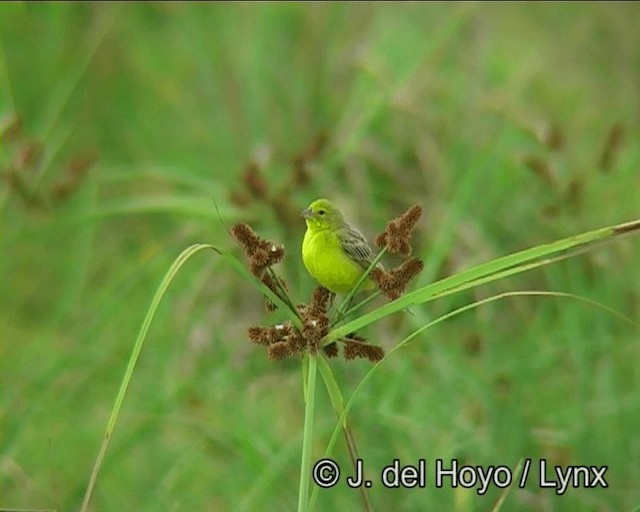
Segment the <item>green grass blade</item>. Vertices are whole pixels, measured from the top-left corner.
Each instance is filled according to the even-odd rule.
[[[292,321],[299,323],[300,321],[296,314],[289,309],[286,304],[267,287],[248,271],[242,263],[229,253],[209,244],[195,244],[184,250],[175,260],[165,275],[154,296],[148,309],[137,337],[130,357],[106,427],[104,438],[94,465],[84,498],[81,511],[85,512],[88,508],[98,474],[115,428],[118,417],[138,359],[149,329],[160,302],[170,284],[186,261],[200,251],[207,249],[213,250],[228,263],[235,271],[248,280],[261,292],[284,310]]]
[[[344,409],[344,400],[338,384],[328,363],[325,357],[318,357],[318,366],[334,410],[340,418]],[[345,421],[341,426],[346,427],[346,418]]]
[[[332,331],[322,340],[325,345],[393,313],[400,311],[414,305],[423,304],[445,294],[454,293],[465,289],[496,280],[540,266],[545,265],[557,260],[558,255],[569,250],[586,249],[599,242],[608,241],[623,234],[640,229],[640,219],[624,224],[602,228],[560,240],[555,242],[534,247],[473,267],[460,273],[430,284],[403,296],[396,300],[378,308]]]
[[[510,485],[501,492],[499,497],[495,505],[490,512],[499,512],[511,489],[513,485]],[[515,469],[512,474],[515,475],[521,475],[522,467],[524,462],[524,458],[520,458],[517,464]]]
[[[211,246],[197,244],[188,248],[181,253],[168,270],[153,298],[143,322],[135,343],[123,378],[108,421],[104,438],[94,466],[84,498],[81,511],[85,512],[88,508],[98,474],[115,427],[116,422],[129,385],[146,336],[158,306],[169,285],[179,270],[189,258],[198,252]]]
[[[344,407],[342,414],[334,428],[323,457],[329,457],[334,447],[347,416],[359,393],[376,371],[378,367],[396,352],[427,329],[462,313],[497,300],[515,296],[546,296],[575,299],[596,307],[600,308],[626,322],[640,330],[640,324],[603,304],[577,295],[563,292],[537,291],[515,291],[498,294],[470,304],[465,305],[437,318],[421,327],[402,340],[392,350],[388,352],[384,359],[373,365],[358,384]],[[319,488],[315,488],[310,501],[315,504]]]

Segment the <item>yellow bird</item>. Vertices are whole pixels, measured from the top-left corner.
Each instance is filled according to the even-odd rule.
[[[318,199],[301,213],[306,222],[307,228],[302,245],[302,256],[304,264],[310,274],[324,287],[335,293],[348,294],[356,284],[375,258],[373,253],[366,239],[360,231],[346,221],[340,211],[329,201],[325,199]],[[375,288],[375,283],[368,277],[358,290],[369,290]]]

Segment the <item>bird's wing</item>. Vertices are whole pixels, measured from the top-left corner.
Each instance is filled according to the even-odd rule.
[[[340,229],[338,234],[342,248],[350,259],[351,259],[357,263],[365,270],[369,267],[375,257],[366,239],[358,229],[347,223]]]

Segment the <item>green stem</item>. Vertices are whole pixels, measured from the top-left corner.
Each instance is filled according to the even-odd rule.
[[[337,320],[346,319],[352,314],[374,300],[382,293],[378,290],[350,308],[344,313],[343,318]]]
[[[358,453],[357,446],[353,433],[348,423],[348,420],[345,418],[343,429],[345,440],[350,458],[355,471],[357,468],[357,459],[360,458]],[[367,487],[362,484],[359,488],[363,504],[363,508],[365,512],[372,512],[372,506],[369,497]]]
[[[291,300],[286,290],[283,286],[278,276],[272,268],[268,267],[267,271],[270,275],[277,288],[277,291],[274,290],[274,292],[289,308],[296,316],[300,317],[298,311]]]
[[[383,248],[378,254],[372,262],[367,269],[362,275],[356,284],[351,290],[345,299],[341,304],[334,317],[334,320],[331,325],[335,325],[339,320],[345,316],[345,312],[348,308],[352,299],[357,292],[360,288],[363,283],[368,277],[372,270],[376,267],[386,251],[386,248]]]
[[[329,365],[324,357],[318,357],[318,366],[329,395],[333,407],[338,417],[343,420],[342,427],[349,455],[353,464],[354,472],[357,468],[357,460],[359,457],[357,446],[354,435],[346,417],[341,416],[344,409],[344,400],[337,382]],[[364,512],[371,512],[372,507],[366,486],[360,486],[359,489],[362,499]],[[315,487],[310,500],[310,510],[314,510],[318,487]]]
[[[312,435],[313,431],[313,421],[315,402],[315,392],[317,361],[317,354],[308,354],[309,360],[305,400],[305,412],[302,454],[300,477],[300,482],[298,506],[298,512],[307,512],[308,508],[310,483]]]

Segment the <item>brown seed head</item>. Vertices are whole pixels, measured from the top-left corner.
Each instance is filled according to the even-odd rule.
[[[423,262],[419,259],[414,257],[404,261],[398,268],[392,271],[397,277],[398,282],[400,287],[404,288],[407,284],[423,270],[424,266]]]
[[[406,260],[398,267],[389,271],[385,271],[381,269],[374,269],[371,274],[372,278],[377,284],[382,293],[392,300],[399,298],[405,292],[407,284],[416,276],[420,273],[423,268],[423,262],[419,259],[414,257]]]
[[[249,339],[255,344],[267,346],[281,339],[281,335],[275,327],[251,326],[248,331]]]
[[[282,360],[294,354],[289,343],[284,341],[280,341],[269,345],[268,350],[268,357],[272,360]]]
[[[290,325],[290,332],[287,336],[288,343],[289,343],[293,353],[302,353],[305,348],[305,340],[299,330]]]
[[[384,357],[384,350],[380,347],[368,344],[365,339],[352,333],[349,337],[343,339],[345,345],[344,352],[344,356],[346,360],[352,360],[356,358],[364,358],[368,359],[372,362],[376,362],[380,360]]]
[[[379,234],[375,240],[376,245],[381,248],[386,247],[387,251],[392,254],[400,254],[407,257],[411,254],[411,247],[409,242],[411,234],[422,213],[422,208],[418,205],[413,205],[404,213],[399,217],[388,222],[384,232]]]
[[[383,359],[385,355],[385,353],[382,347],[371,345],[367,345],[363,356],[373,363],[375,363]]]
[[[309,307],[309,312],[311,316],[316,317],[326,315],[328,305],[333,293],[328,290],[328,289],[320,286],[315,289],[312,294],[311,301]]]
[[[231,232],[233,236],[243,248],[245,254],[249,259],[249,269],[256,277],[261,277],[265,269],[280,262],[284,257],[284,247],[276,244],[268,240],[260,238],[251,228],[248,224],[242,223],[238,223],[232,227]]]
[[[252,229],[247,223],[238,223],[231,228],[231,232],[234,237],[243,248],[246,256],[250,258],[252,257],[256,250],[260,245],[261,239]]]
[[[334,342],[323,347],[323,351],[328,358],[333,358],[337,357],[338,353],[338,348],[337,344]]]

